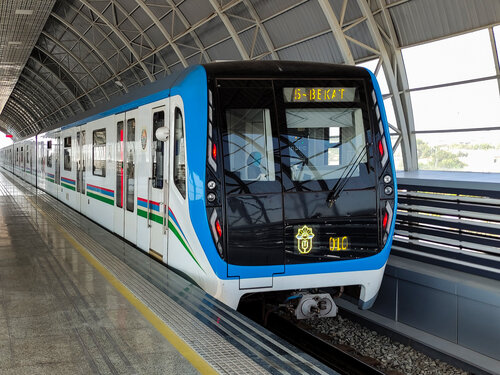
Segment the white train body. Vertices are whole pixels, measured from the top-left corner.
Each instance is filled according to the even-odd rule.
[[[222,74],[226,78],[238,63],[212,64],[194,67],[128,96],[120,97],[103,109],[86,112],[70,123],[17,142],[0,151],[2,167],[43,190],[160,261],[186,275],[212,296],[235,308],[244,294],[317,289],[353,285],[361,286],[360,307],[366,308],[372,304],[380,286],[392,239],[396,206],[394,170],[387,125],[380,92],[374,78],[365,71],[322,64],[292,64],[271,62],[258,64],[244,63],[234,72],[236,79],[254,82],[258,73],[271,79],[297,79],[302,68],[307,78],[312,74],[317,79],[322,70],[330,72],[328,79],[335,79],[337,70],[344,85],[348,77],[359,75],[367,103],[363,104],[367,133],[365,143],[373,146],[363,161],[375,170],[369,177],[369,189],[346,188],[358,208],[349,213],[344,236],[322,232],[330,217],[344,210],[334,205],[346,205],[347,199],[341,194],[333,205],[332,214],[324,215],[328,203],[322,202],[317,212],[303,219],[287,216],[286,188],[275,190],[266,202],[265,191],[250,192],[257,197],[263,197],[261,212],[274,205],[279,208],[271,212],[268,224],[250,218],[243,228],[243,239],[231,234],[239,228],[234,212],[247,212],[248,192],[229,201],[228,164],[230,159],[227,132],[220,123],[228,120],[218,109],[224,107],[217,81]],[[310,253],[297,252],[298,227],[310,229],[317,239],[329,237],[329,249],[318,249],[324,242],[311,243]],[[329,195],[335,182],[326,182],[328,188],[304,198],[308,207]],[[376,242],[356,250],[355,244],[364,224],[374,232],[364,237]],[[351,247],[332,249],[331,243],[344,237]],[[375,199],[366,212],[358,201]],[[355,229],[351,224],[356,220],[357,209],[363,218]],[[389,184],[394,192],[386,197],[381,190]],[[255,238],[257,247],[255,258],[251,255],[251,243]],[[261,256],[267,245],[272,256]],[[209,193],[216,194],[213,203],[206,198]],[[392,176],[390,183],[381,182],[386,175]],[[260,177],[259,185],[265,190],[266,182]],[[272,122],[280,126],[279,113]],[[244,93],[263,88],[245,88]],[[327,82],[315,85],[334,87]],[[307,194],[296,190],[293,196]],[[274,231],[265,235],[265,227]],[[252,129],[249,143],[255,137]],[[206,187],[213,180],[215,187]],[[276,219],[270,218],[281,210]],[[304,210],[289,203],[298,211]],[[335,108],[342,104],[332,102]]]

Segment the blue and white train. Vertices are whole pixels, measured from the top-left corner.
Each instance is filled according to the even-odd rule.
[[[2,166],[135,245],[158,260],[188,276],[207,292],[235,309],[243,298],[257,293],[291,305],[298,318],[334,315],[337,311],[331,295],[343,286],[359,286],[359,308],[368,308],[373,304],[380,286],[393,238],[397,197],[394,163],[381,91],[373,74],[363,68],[314,63],[270,61],[266,62],[225,62],[194,66],[118,98],[102,107],[86,112],[56,128],[16,142],[0,151]]]

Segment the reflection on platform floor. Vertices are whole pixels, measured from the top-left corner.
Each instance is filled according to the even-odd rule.
[[[124,297],[41,215],[33,207],[24,194],[4,176],[0,174],[0,374],[131,374],[135,373],[152,374],[168,373],[175,374],[193,374],[198,372]]]

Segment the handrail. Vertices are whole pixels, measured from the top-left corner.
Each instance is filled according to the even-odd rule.
[[[394,255],[401,256],[464,271],[483,276],[500,280],[500,202],[497,191],[462,189],[458,186],[451,187],[420,185],[398,181],[398,211],[396,219],[396,228],[392,251]]]

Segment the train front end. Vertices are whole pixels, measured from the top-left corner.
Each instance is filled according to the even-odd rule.
[[[381,96],[375,78],[366,70],[353,67],[308,63],[265,62],[259,63],[230,63],[205,66],[208,78],[208,131],[206,189],[206,211],[213,242],[224,267],[217,272],[223,286],[219,298],[233,303],[243,296],[261,295],[272,296],[294,307],[297,317],[333,316],[336,308],[331,296],[340,293],[345,286],[359,286],[359,307],[370,308],[378,292],[392,241],[396,206],[396,183],[388,129]]]

